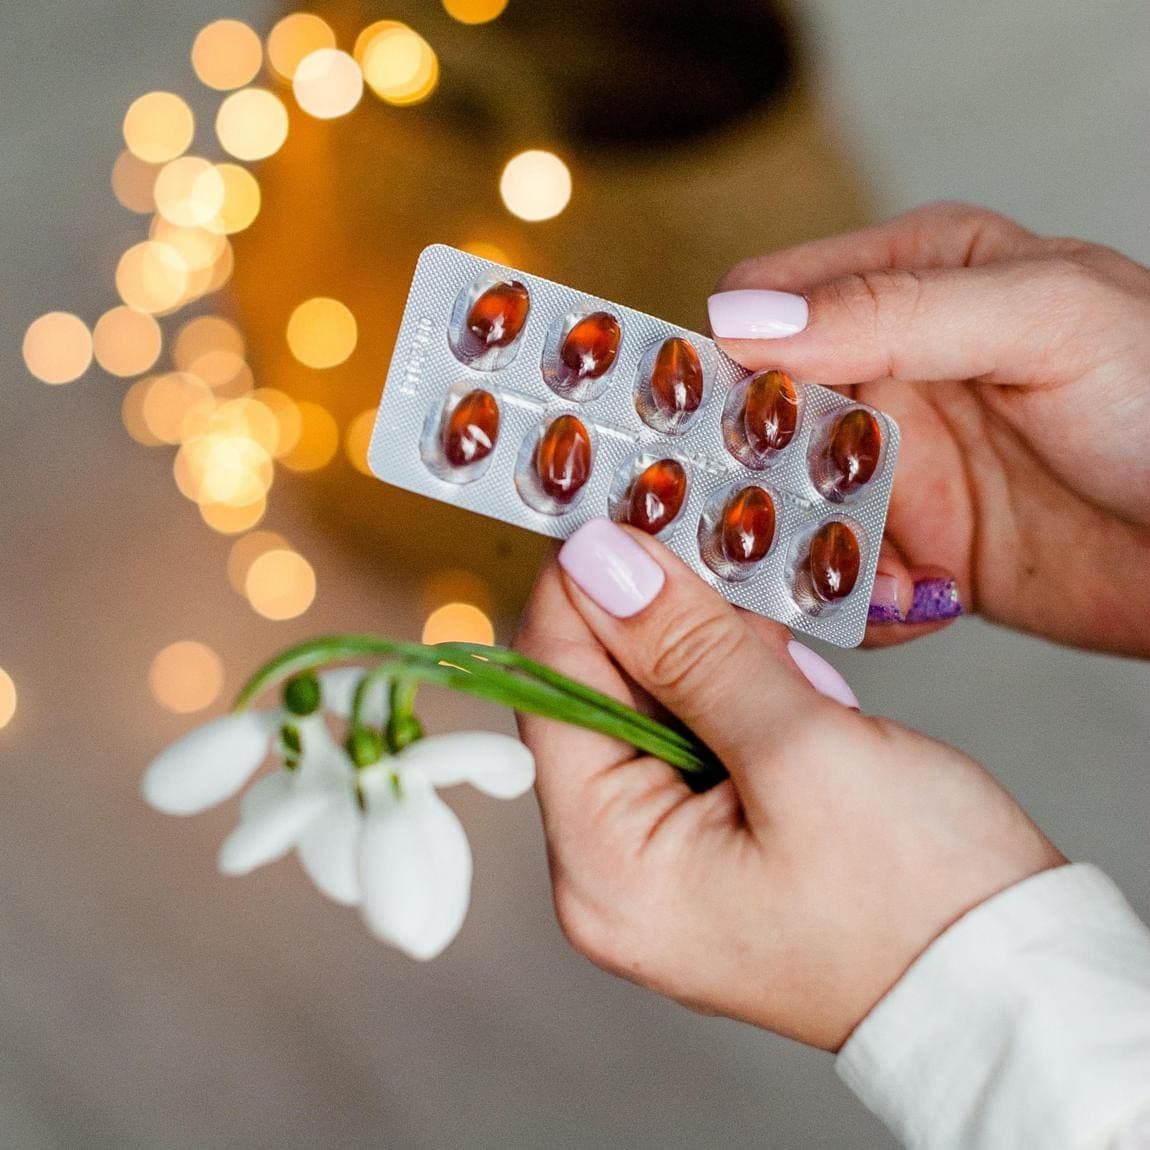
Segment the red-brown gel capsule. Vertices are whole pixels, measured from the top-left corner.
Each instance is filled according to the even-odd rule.
[[[689,341],[679,336],[664,340],[655,357],[650,378],[651,396],[655,406],[666,418],[696,411],[702,402],[704,381],[702,366],[697,351]]]
[[[559,416],[548,427],[535,448],[533,464],[541,488],[546,495],[562,503],[571,501],[586,482],[591,472],[592,452],[590,437],[583,423],[576,417],[568,414]]]
[[[526,321],[530,305],[528,292],[525,286],[517,281],[501,281],[490,286],[479,295],[471,305],[466,318],[466,326],[473,339],[484,348],[500,348],[508,346],[518,337]]]
[[[862,409],[853,409],[841,417],[834,426],[826,444],[827,476],[839,495],[848,495],[858,490],[872,478],[877,468],[881,449],[881,434],[878,422],[874,415]]]
[[[723,553],[728,561],[736,563],[757,563],[767,555],[774,537],[776,516],[773,501],[766,491],[756,486],[749,486],[734,494],[725,504],[720,523],[720,540]]]
[[[621,338],[621,329],[617,320],[609,313],[598,311],[589,314],[577,321],[566,334],[559,351],[559,358],[573,380],[595,379],[600,377],[610,369],[616,358]]]
[[[628,497],[627,522],[649,534],[656,534],[664,528],[679,514],[687,491],[687,477],[684,467],[676,460],[664,459],[651,464],[633,482]]]
[[[814,592],[825,602],[833,602],[847,597],[856,585],[861,563],[861,555],[858,541],[853,531],[841,522],[833,521],[823,525],[811,540],[808,564],[809,573]]]
[[[794,382],[784,371],[768,370],[756,374],[748,384],[744,414],[744,430],[751,450],[760,455],[784,449],[794,437],[798,423],[798,397]]]
[[[448,416],[442,430],[442,446],[444,457],[452,466],[463,467],[477,462],[487,457],[494,448],[498,433],[500,419],[499,408],[493,396],[485,390],[476,389],[464,395]]]

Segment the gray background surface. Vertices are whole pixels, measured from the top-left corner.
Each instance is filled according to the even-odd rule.
[[[21,686],[21,713],[0,738],[0,1146],[730,1146],[883,1147],[891,1140],[836,1082],[829,1057],[726,1021],[697,1017],[598,972],[567,949],[552,919],[536,814],[529,799],[508,805],[457,795],[478,861],[474,909],[462,936],[439,963],[418,967],[369,941],[353,915],[318,900],[286,862],[239,883],[216,877],[212,860],[231,811],[176,823],[143,809],[135,794],[140,764],[187,723],[157,711],[144,678],[153,652],[171,639],[195,634],[217,647],[232,672],[278,642],[338,625],[413,634],[420,622],[375,572],[360,571],[302,514],[281,506],[274,523],[314,558],[324,592],[304,620],[272,630],[221,583],[226,541],[208,534],[171,486],[166,457],[131,446],[118,423],[119,388],[95,373],[71,388],[47,388],[27,378],[18,355],[22,330],[35,315],[60,307],[92,317],[111,304],[108,263],[135,232],[106,189],[122,111],[137,93],[172,82],[200,25],[221,14],[267,24],[267,4],[47,0],[3,7],[0,30],[0,660]],[[1038,0],[991,6],[908,0],[876,6],[822,0],[802,5],[818,76],[845,142],[891,211],[940,195],[982,201],[1042,231],[1082,234],[1148,261],[1146,140],[1150,138],[1147,7],[1135,0],[1080,5]],[[1150,665],[1072,653],[966,621],[943,636],[894,653],[835,655],[869,710],[883,711],[971,751],[997,773],[1070,856],[1097,861],[1117,879],[1143,914],[1150,912]],[[461,702],[448,725],[487,725],[492,712]]]

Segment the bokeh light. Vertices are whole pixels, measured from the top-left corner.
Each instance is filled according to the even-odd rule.
[[[218,655],[205,644],[190,640],[181,640],[166,646],[154,657],[149,674],[149,684],[156,701],[166,709],[179,714],[196,712],[211,705],[219,695],[224,681],[223,665]]]
[[[184,440],[176,455],[173,464],[173,476],[182,495],[198,504],[221,504],[238,508],[249,507],[266,497],[275,476],[270,453],[246,435],[213,432]]]
[[[472,571],[460,568],[446,568],[431,573],[422,584],[420,594],[420,604],[425,614],[430,614],[443,605],[454,602],[469,603],[489,615],[492,609],[492,597],[491,590],[487,583]]]
[[[291,81],[300,62],[314,51],[335,46],[336,38],[332,28],[323,20],[314,14],[301,12],[285,16],[274,26],[267,39],[267,55],[273,69],[284,80]]]
[[[94,355],[101,367],[110,374],[122,377],[138,375],[150,369],[159,357],[162,347],[162,333],[159,325],[152,316],[124,306],[117,306],[104,313],[95,325],[93,332]]]
[[[494,627],[487,615],[472,604],[460,602],[450,602],[436,609],[428,617],[422,630],[422,643],[429,644],[448,642],[464,642],[490,645],[494,644]]]
[[[357,340],[357,325],[353,313],[340,301],[325,297],[314,297],[297,306],[290,317],[286,331],[288,345],[295,358],[308,367],[322,369],[336,366],[347,360],[354,350]]]
[[[368,464],[368,451],[377,415],[378,409],[372,408],[362,412],[351,421],[346,430],[344,442],[345,452],[352,465],[363,474],[371,475],[372,473]]]
[[[363,35],[357,45],[357,57],[361,60],[364,78],[375,94],[389,103],[401,106],[411,105],[426,99],[437,87],[439,75],[438,57],[427,41],[411,28],[397,22],[385,22],[372,26],[377,30],[368,38]]]
[[[299,432],[297,441],[293,447],[282,455],[281,462],[291,470],[303,472],[318,470],[329,463],[339,449],[339,429],[334,417],[321,405],[308,401],[301,401],[296,404],[299,423]]]
[[[123,254],[117,267],[115,280],[117,289],[124,303],[137,310],[151,314],[166,312],[178,306],[183,300],[188,287],[188,269],[177,250],[168,244],[149,240],[134,245]]]
[[[334,48],[322,48],[303,58],[297,66],[292,80],[293,92],[300,108],[317,119],[333,119],[347,114],[355,108],[363,95],[364,77],[359,65],[351,55]]]
[[[151,378],[142,390],[140,417],[150,436],[162,443],[175,444],[182,442],[184,424],[190,413],[199,406],[211,401],[211,390],[197,377],[187,372],[171,372]]]
[[[302,432],[302,417],[297,402],[287,394],[272,388],[258,388],[251,393],[251,398],[258,401],[271,413],[277,424],[276,445],[273,455],[278,459],[292,452],[299,442]]]
[[[472,240],[461,245],[462,250],[479,258],[510,266],[511,261],[505,249],[492,242],[480,240]]]
[[[290,550],[287,541],[277,533],[261,529],[244,535],[233,543],[230,549],[227,562],[227,574],[229,582],[238,593],[245,594],[247,576],[252,563],[264,553],[273,550]]]
[[[223,190],[222,204],[215,216],[207,225],[210,230],[230,235],[243,230],[252,224],[258,215],[261,205],[261,194],[259,184],[253,175],[246,169],[234,164],[223,163],[216,166],[216,170],[222,182]]]
[[[4,669],[0,667],[0,729],[6,727],[11,721],[15,714],[17,706],[17,694],[15,684],[10,675]]]
[[[233,19],[219,19],[205,26],[195,38],[191,54],[193,68],[198,78],[208,87],[223,91],[242,87],[253,79],[261,67],[263,53],[260,38],[247,24]]]
[[[215,125],[217,137],[223,149],[236,158],[245,161],[256,161],[272,155],[281,148],[287,137],[289,126],[288,113],[282,101],[272,92],[259,88],[250,88],[232,93],[220,104]]]
[[[149,377],[137,381],[125,392],[121,404],[121,419],[126,430],[133,440],[145,446],[161,446],[164,441],[155,435],[148,426],[144,412],[145,402],[154,380]]]
[[[154,187],[154,195],[157,209],[164,219],[180,227],[200,227],[212,221],[223,208],[225,191],[224,181],[216,167],[204,158],[195,156],[183,156],[166,164],[157,177]]]
[[[123,136],[130,152],[143,161],[154,164],[165,163],[179,156],[187,149],[194,135],[195,125],[193,114],[183,99],[170,92],[154,91],[137,98],[129,107],[123,123]]]
[[[443,5],[448,14],[461,23],[472,25],[486,23],[498,17],[507,6],[508,0],[443,0]]]
[[[266,498],[262,498],[253,503],[238,507],[225,504],[202,503],[198,505],[201,516],[206,525],[221,534],[234,535],[247,531],[256,526],[262,520],[267,508]]]
[[[205,315],[187,321],[177,332],[173,346],[173,359],[176,367],[188,372],[195,360],[210,352],[219,351],[231,352],[241,360],[245,352],[244,339],[238,327],[224,317],[213,315]]]
[[[92,361],[93,353],[92,337],[85,323],[74,314],[63,312],[50,312],[33,321],[25,332],[22,349],[24,361],[30,373],[42,382],[53,385],[70,383],[84,374]]]
[[[154,184],[160,169],[159,165],[147,163],[139,159],[128,150],[121,152],[114,164],[111,177],[112,190],[120,204],[131,211],[142,214],[150,213],[155,209]]]
[[[244,581],[244,592],[254,610],[266,618],[274,620],[292,619],[302,615],[311,605],[315,597],[316,583],[314,570],[304,557],[289,548],[274,548],[264,552],[251,562]]]
[[[527,221],[535,222],[553,218],[562,212],[569,202],[572,191],[571,174],[565,163],[553,153],[542,150],[528,150],[513,157],[504,167],[500,181],[500,193],[506,207],[515,215]]]

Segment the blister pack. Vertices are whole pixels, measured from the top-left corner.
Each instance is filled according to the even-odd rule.
[[[854,646],[862,639],[898,450],[899,429],[891,418],[824,387],[796,382],[779,370],[750,374],[721,353],[710,339],[644,313],[441,245],[432,245],[419,256],[368,453],[372,472],[391,484],[553,537],[566,538],[589,519],[605,515],[655,535],[730,601],[835,645]]]

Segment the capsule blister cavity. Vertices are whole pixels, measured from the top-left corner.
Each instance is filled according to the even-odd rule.
[[[421,457],[430,470],[440,478],[453,483],[469,483],[481,477],[487,470],[498,441],[501,419],[499,402],[492,390],[472,386],[465,382],[458,382],[449,389],[442,403],[433,407],[428,414],[420,444]]]
[[[702,359],[695,345],[685,337],[673,336],[651,345],[644,354],[636,379],[635,405],[640,418],[650,427],[665,434],[678,434],[686,429],[705,401],[707,388],[707,376]]]
[[[744,582],[756,574],[774,546],[777,534],[777,516],[775,495],[767,488],[758,484],[741,484],[737,483],[714,493],[708,500],[699,521],[698,538],[700,557],[713,572],[729,582]]]
[[[756,373],[731,388],[724,404],[722,427],[724,443],[732,456],[750,469],[763,469],[770,466],[792,443],[801,424],[801,397],[794,381],[785,371],[771,369]]]
[[[832,502],[844,502],[855,498],[874,478],[882,467],[884,452],[884,438],[878,417],[871,410],[860,406],[825,417],[812,439],[808,461],[812,482],[822,496]]]
[[[545,381],[556,395],[578,402],[586,402],[599,396],[608,385],[619,351],[623,333],[620,320],[607,310],[580,309],[569,313],[551,327],[545,344],[541,368]]]
[[[818,616],[833,612],[848,599],[857,586],[867,558],[866,538],[860,526],[851,520],[835,518],[806,529],[797,536],[794,542],[789,570],[794,601],[808,614]]]
[[[496,371],[509,366],[514,359],[529,316],[531,303],[528,289],[521,281],[488,275],[479,278],[459,294],[453,311],[449,337],[455,357],[475,371]]]
[[[609,496],[610,517],[617,522],[628,524],[651,535],[666,539],[673,533],[687,502],[689,479],[687,466],[678,458],[640,455],[626,462],[616,473]]]
[[[548,515],[563,515],[577,504],[590,477],[594,463],[595,445],[592,433],[584,422],[576,415],[565,413],[543,423],[526,437],[520,451],[515,476],[516,487],[524,501],[536,510]]]

